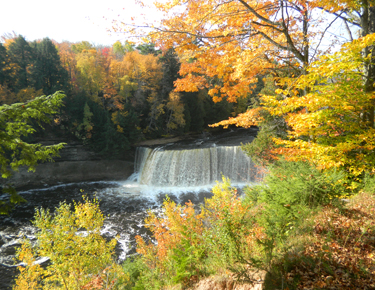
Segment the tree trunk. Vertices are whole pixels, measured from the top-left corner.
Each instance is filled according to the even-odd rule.
[[[364,10],[361,19],[361,23],[362,27],[361,36],[365,36],[369,34],[375,33],[375,6],[369,6],[369,4],[366,0],[364,3]],[[366,67],[365,72],[366,79],[365,82],[365,88],[366,92],[370,93],[375,91],[375,85],[374,87],[375,79],[375,52],[372,47],[368,47],[364,50],[364,54],[367,55],[371,52],[371,60],[370,64]],[[374,124],[375,114],[374,112],[375,108],[375,104],[373,100],[372,103],[369,107],[367,113],[364,115],[366,116],[365,120],[369,122],[369,126],[374,129]]]

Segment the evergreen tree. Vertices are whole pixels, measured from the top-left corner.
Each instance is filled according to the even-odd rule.
[[[31,48],[29,44],[24,37],[20,35],[11,42],[8,48],[8,52],[10,56],[11,60],[15,65],[15,73],[14,84],[11,89],[15,92],[17,92],[21,89],[28,87],[30,84],[30,76],[27,69],[31,66],[33,59],[33,53]]]
[[[11,76],[11,72],[10,61],[9,56],[5,47],[0,43],[0,85],[5,85],[10,83]]]
[[[34,56],[34,61],[33,66],[31,70],[31,77],[33,85],[35,89],[42,89],[45,94],[50,94],[55,91],[60,90],[66,90],[68,82],[68,75],[66,71],[62,66],[58,52],[55,46],[49,38],[45,38],[39,42],[33,42],[31,46],[33,48]]]

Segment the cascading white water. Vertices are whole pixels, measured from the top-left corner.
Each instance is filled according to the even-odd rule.
[[[218,147],[214,147],[198,149],[174,150],[164,150],[160,148],[153,149],[142,147],[137,149],[135,164],[135,171],[139,173],[138,183],[150,186],[168,186],[179,187],[202,186],[212,184],[217,180],[221,180],[222,175],[229,178],[233,184],[239,183],[254,182],[260,177],[259,171],[248,156],[243,152],[240,146],[222,146]]]

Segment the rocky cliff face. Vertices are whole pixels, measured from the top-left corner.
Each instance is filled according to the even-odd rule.
[[[25,166],[21,168],[10,179],[0,179],[0,184],[12,183],[17,188],[33,188],[56,185],[63,183],[68,183],[105,180],[125,180],[133,173],[134,165],[132,161],[118,160],[108,160],[102,159],[97,155],[80,144],[73,142],[69,142],[60,152],[60,158],[56,158],[54,163],[43,163],[38,165],[35,172],[29,172]],[[133,159],[131,155],[128,159]]]

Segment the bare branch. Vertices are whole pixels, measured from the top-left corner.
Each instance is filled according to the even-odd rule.
[[[237,0],[242,4],[254,15],[258,18],[267,23],[271,25],[278,26],[281,24],[278,22],[271,21],[271,20],[264,17],[257,12],[247,3],[243,0]]]
[[[322,34],[317,46],[316,45],[315,51],[312,57],[312,61],[315,58],[316,54],[321,43],[325,35],[325,34],[327,31],[338,18],[340,18],[340,15],[337,15],[332,22],[330,22],[328,26],[325,29]],[[345,12],[343,11],[342,11],[341,14]]]

